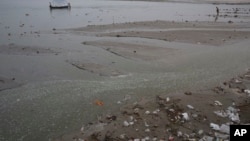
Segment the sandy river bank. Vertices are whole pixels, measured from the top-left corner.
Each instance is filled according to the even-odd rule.
[[[249,124],[249,114],[249,72],[246,65],[244,74],[231,79],[230,76],[218,79],[212,83],[208,84],[212,77],[217,78],[219,76],[213,76],[207,77],[204,73],[215,67],[219,68],[227,63],[232,63],[234,57],[230,55],[237,53],[237,49],[244,47],[242,43],[247,42],[250,36],[249,25],[245,23],[236,24],[230,23],[198,22],[184,22],[180,23],[160,21],[154,21],[150,22],[142,22],[102,25],[98,26],[94,25],[75,29],[69,29],[68,32],[82,36],[87,35],[101,37],[97,40],[87,41],[83,41],[82,44],[88,46],[94,46],[103,50],[113,55],[123,59],[152,65],[162,69],[166,66],[170,68],[179,63],[184,64],[183,60],[190,59],[190,55],[196,56],[194,60],[190,61],[194,63],[194,67],[187,66],[182,68],[186,73],[193,67],[197,68],[196,59],[204,63],[201,67],[201,74],[197,84],[193,87],[191,91],[179,90],[174,93],[151,93],[151,96],[142,95],[134,101],[132,100],[116,112],[111,112],[105,113],[95,121],[85,124],[77,131],[70,134],[63,135],[54,140],[157,140],[171,140],[172,136],[174,140],[203,139],[219,139],[226,140],[229,138],[228,133],[229,124]],[[86,65],[79,63],[73,65],[81,69],[87,70],[93,73],[101,73],[101,69],[95,65]],[[93,105],[101,108],[105,106],[106,100],[100,100],[98,104],[94,102]],[[229,109],[233,110],[236,120],[228,115]],[[213,129],[214,124],[219,125],[220,129]],[[212,57],[204,60],[205,54]],[[199,80],[203,79],[207,87],[206,86]],[[232,68],[227,71],[231,71],[238,68]],[[177,47],[172,45],[174,44],[180,45]],[[249,46],[245,51],[249,50]],[[123,101],[117,101],[118,103]]]
[[[209,4],[165,3],[153,2],[90,1],[86,3],[79,0],[79,6],[73,6],[71,11],[55,11],[51,12],[43,6],[37,9],[27,8],[17,8],[13,15],[0,14],[6,21],[0,23],[1,34],[0,57],[1,68],[0,73],[0,140],[31,140],[41,141],[57,139],[68,140],[87,139],[92,133],[99,140],[106,136],[112,139],[118,137],[119,139],[146,138],[145,131],[151,136],[156,136],[167,139],[171,133],[175,139],[192,138],[214,137],[214,131],[209,126],[210,122],[222,125],[227,128],[228,122],[232,122],[229,117],[221,118],[205,109],[227,111],[229,106],[233,107],[229,111],[240,114],[240,123],[248,123],[248,105],[248,101],[242,103],[242,99],[248,99],[249,79],[248,80],[250,61],[250,45],[249,9],[248,5],[220,5],[221,15],[215,16],[215,5]],[[90,128],[95,129],[89,123],[98,123],[103,130],[98,137]],[[200,135],[192,134],[189,127],[194,124],[203,131],[198,131]],[[189,116],[190,120],[183,122],[182,113]],[[176,114],[178,126],[170,121]],[[169,120],[163,121],[159,118],[166,118],[166,114],[170,115]],[[112,132],[117,128],[117,132],[109,136],[107,132]],[[138,134],[130,133],[138,128]],[[137,109],[134,108],[134,102],[138,102]],[[170,108],[173,114],[163,109]],[[144,129],[145,125],[144,118],[149,127]],[[163,107],[158,107],[163,99]],[[72,19],[65,23],[65,18]],[[161,121],[167,126],[160,126]],[[226,132],[222,136],[227,138]],[[176,136],[182,133],[181,138]],[[164,131],[157,134],[160,129]],[[144,15],[146,10],[149,15]],[[207,120],[202,121],[207,115]],[[155,123],[156,118],[160,123]],[[151,113],[159,113],[157,116]],[[208,100],[203,104],[204,99]],[[123,130],[129,133],[122,133]],[[197,9],[200,13],[193,10]],[[19,18],[23,21],[21,24]]]

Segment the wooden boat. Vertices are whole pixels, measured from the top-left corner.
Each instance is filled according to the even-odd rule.
[[[49,6],[51,10],[54,9],[70,9],[71,7],[70,3],[64,0],[53,0],[53,1],[49,3]]]

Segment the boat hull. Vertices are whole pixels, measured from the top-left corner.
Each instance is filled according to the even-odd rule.
[[[71,7],[70,3],[65,4],[67,3],[64,4],[61,4],[57,5],[53,3],[49,3],[51,4],[49,5],[50,9],[70,9]]]
[[[70,6],[50,6],[50,9],[70,9]]]

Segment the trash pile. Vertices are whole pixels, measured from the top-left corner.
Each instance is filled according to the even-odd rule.
[[[186,92],[180,95],[172,94],[155,96],[155,100],[139,101],[122,108],[119,113],[114,114],[114,113],[106,115],[99,119],[98,123],[96,124],[89,125],[81,129],[81,135],[74,136],[75,141],[134,141],[212,141],[216,140],[225,141],[229,140],[229,135],[230,125],[235,124],[245,124],[250,123],[249,119],[250,111],[249,113],[250,103],[250,72],[236,79],[233,79],[227,82],[224,82],[222,86],[216,87],[211,90],[203,92]]]

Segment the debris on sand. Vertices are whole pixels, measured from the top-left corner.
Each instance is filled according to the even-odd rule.
[[[98,106],[103,106],[104,104],[104,102],[100,100],[98,100],[98,99],[94,101],[94,104]]]
[[[214,105],[218,106],[222,106],[222,103],[220,101],[216,100],[214,103]]]
[[[148,140],[157,141],[183,141],[181,140],[198,141],[229,140],[229,125],[234,124],[247,124],[250,118],[244,117],[248,114],[241,114],[242,110],[238,109],[243,105],[250,105],[250,101],[244,100],[249,98],[248,96],[243,94],[239,95],[232,91],[233,87],[222,88],[226,91],[226,100],[224,95],[219,95],[212,89],[205,94],[201,92],[199,94],[196,92],[192,92],[192,95],[159,95],[153,100],[146,102],[137,102],[133,104],[129,104],[121,109],[121,112],[114,115],[106,116],[106,121],[102,120],[101,129],[99,123],[91,125],[93,126],[90,133],[87,128],[88,134],[78,135],[79,138],[90,141],[114,140],[119,141],[150,141]],[[250,90],[250,81],[245,81],[248,77],[243,77],[238,81],[227,81],[228,86],[237,83],[237,87],[243,85],[247,88],[244,90]],[[240,99],[244,99],[242,103]],[[94,129],[98,127],[98,131]],[[83,132],[86,132],[85,127]],[[248,94],[248,91],[244,92]],[[210,104],[212,100],[213,104]],[[192,102],[192,105],[188,104]]]

